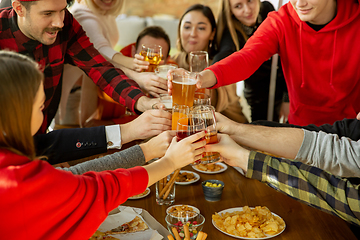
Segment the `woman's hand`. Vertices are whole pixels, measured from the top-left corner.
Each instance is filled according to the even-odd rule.
[[[204,147],[206,144],[206,140],[197,141],[205,137],[205,132],[200,132],[183,139],[178,142],[175,136],[173,139],[168,149],[165,154],[165,158],[173,165],[173,170],[181,168],[202,158],[202,154],[205,150]]]
[[[239,145],[229,136],[225,134],[217,134],[218,139],[220,143],[213,144],[209,144],[205,146],[206,152],[219,152],[222,158],[225,162],[231,166],[241,167],[244,171],[247,171],[248,160],[250,151],[246,149],[245,149]]]
[[[147,70],[150,64],[149,62],[144,60],[145,58],[142,56],[138,54],[135,54],[133,61],[133,65],[132,69],[133,69],[138,72],[143,72],[141,71]]]

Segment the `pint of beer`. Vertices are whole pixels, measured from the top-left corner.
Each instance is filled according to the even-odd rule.
[[[174,71],[173,76],[172,84],[173,106],[174,104],[181,105],[185,105],[191,107],[193,106],[195,90],[196,88],[196,82],[195,75],[189,72],[187,72],[175,73]]]
[[[146,62],[147,60],[150,64],[148,69],[144,71],[149,72],[154,72],[157,67],[162,59],[163,56],[162,51],[162,47],[158,45],[151,45],[143,44],[142,47],[142,51],[141,49],[140,55],[144,57]]]

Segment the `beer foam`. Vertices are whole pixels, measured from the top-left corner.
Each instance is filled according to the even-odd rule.
[[[196,80],[188,78],[185,78],[181,79],[181,81],[177,80],[174,80],[171,82],[184,85],[194,85],[196,84]]]

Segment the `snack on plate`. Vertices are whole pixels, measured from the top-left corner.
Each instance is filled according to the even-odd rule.
[[[180,172],[177,177],[176,180],[176,182],[189,182],[195,180],[195,177],[193,173],[189,172]]]
[[[200,164],[195,166],[196,168],[202,171],[213,172],[219,171],[224,168],[221,165],[217,164]]]
[[[197,214],[192,207],[191,207],[187,205],[181,205],[177,206],[174,206],[169,209],[168,214],[169,214],[175,217],[185,217],[184,215],[186,214],[187,217],[192,217],[196,215]]]
[[[258,238],[266,237],[265,233],[266,235],[274,235],[280,233],[285,227],[285,223],[282,218],[273,215],[267,207],[262,207],[258,206],[252,209],[247,206],[244,206],[242,211],[236,211],[231,213],[227,212],[223,214],[219,215],[218,213],[213,214],[212,218],[218,228],[225,232],[239,237]]]
[[[106,232],[106,234],[115,234],[130,233],[147,230],[149,228],[147,225],[140,217],[136,216],[132,221],[125,223],[118,227]]]
[[[132,196],[131,198],[139,198],[147,194],[148,194],[148,193],[150,190],[148,187],[144,192],[137,195]]]
[[[88,239],[91,240],[101,240],[105,239],[110,240],[119,240],[119,239],[108,235],[105,233],[98,230]]]

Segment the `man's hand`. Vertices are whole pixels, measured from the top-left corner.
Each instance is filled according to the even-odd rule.
[[[154,109],[143,112],[139,117],[128,123],[120,125],[122,142],[123,144],[137,139],[144,139],[158,135],[164,131],[171,130],[171,114],[163,110]]]
[[[246,149],[245,149],[239,145],[229,136],[225,134],[219,134],[217,135],[219,142],[219,143],[214,144],[210,144],[205,146],[206,152],[219,152],[222,158],[228,165],[242,168],[245,171],[247,171],[248,159],[250,151]]]
[[[160,104],[164,105],[160,102],[160,98],[151,98],[144,96],[143,96],[139,98],[135,104],[135,109],[136,109],[141,112],[145,112],[147,110],[153,109],[153,105],[157,104],[158,106]],[[165,110],[165,105],[164,108]]]
[[[215,112],[216,124],[216,128],[218,132],[230,135],[232,135],[236,134],[235,130],[235,126],[239,123],[237,123],[233,121],[221,114],[222,113]]]
[[[164,79],[151,72],[142,72],[144,73],[139,73],[135,80],[139,85],[139,86],[150,94],[155,97],[159,97],[161,93],[162,94],[166,94],[167,92],[167,80]]]

